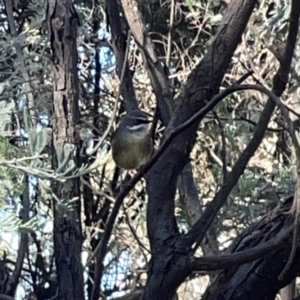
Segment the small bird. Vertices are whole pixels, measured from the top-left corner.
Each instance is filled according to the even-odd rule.
[[[150,158],[153,152],[153,141],[150,132],[150,124],[152,121],[146,113],[140,110],[133,110],[125,115],[118,126],[113,136],[112,141],[112,156],[116,164],[120,167],[124,169],[138,169],[142,165],[146,163]]]

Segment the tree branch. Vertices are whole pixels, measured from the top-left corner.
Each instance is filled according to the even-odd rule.
[[[125,59],[128,60],[128,55],[126,55],[126,44],[129,43],[125,35],[123,34],[120,20],[120,16],[116,0],[106,0],[105,2],[108,20],[108,23],[110,27],[112,36],[112,44],[114,52],[116,58],[116,62],[117,72],[120,79]],[[127,112],[138,108],[138,104],[135,93],[132,80],[132,75],[129,69],[128,64],[126,64],[124,74],[125,74],[124,79],[121,85],[121,89],[124,100],[125,108]]]
[[[267,94],[269,98],[262,113],[256,129],[251,140],[241,155],[230,173],[226,182],[221,188],[207,208],[202,216],[197,223],[193,227],[184,239],[190,247],[196,240],[198,245],[202,240],[206,232],[212,223],[219,210],[224,204],[233,187],[234,187],[239,178],[244,171],[248,162],[255,152],[260,144],[263,138],[275,106],[275,100],[281,101],[276,97],[281,95],[285,89],[288,81],[288,77],[290,70],[290,66],[296,42],[298,29],[300,5],[299,1],[293,1],[293,6],[291,10],[291,18],[285,51],[278,71],[273,80],[273,92],[261,87],[256,86],[257,90]]]
[[[226,255],[208,257],[194,258],[192,263],[192,267],[193,271],[204,271],[217,270],[236,266],[256,260],[265,256],[271,252],[277,250],[290,235],[294,227],[294,224],[283,231],[274,238],[264,243],[247,250],[243,250],[239,252]]]

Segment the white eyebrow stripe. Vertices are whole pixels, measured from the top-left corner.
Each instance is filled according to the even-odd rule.
[[[146,124],[140,124],[132,126],[127,126],[128,129],[133,131],[136,130],[143,128],[148,128],[148,125]]]
[[[150,123],[150,120],[146,118],[141,117],[135,118],[137,117],[129,117],[130,119],[137,120],[142,121],[140,122]]]

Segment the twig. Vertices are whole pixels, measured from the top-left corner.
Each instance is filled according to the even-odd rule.
[[[115,201],[115,199],[101,190],[95,188],[87,181],[83,178],[81,178],[82,183],[88,187],[88,188],[92,190],[95,195],[98,195],[104,197],[110,201],[112,203],[116,202]]]
[[[124,36],[122,22],[121,23],[119,4],[117,0],[105,0],[106,13],[107,21],[111,34],[111,43],[115,57],[117,70],[117,74],[120,79],[121,75],[121,72],[124,60],[126,59],[125,51],[126,45],[126,36]],[[123,103],[127,112],[134,110],[139,108],[133,83],[133,75],[128,65],[125,70],[125,76],[124,80],[122,84],[121,91],[123,98]],[[133,36],[133,32],[131,29],[132,34]]]
[[[151,254],[151,251],[147,248],[144,245],[140,240],[134,229],[130,223],[130,220],[123,203],[122,205],[123,209],[127,223],[132,234],[141,248],[142,248],[147,252]]]
[[[167,51],[166,56],[166,65],[169,69],[170,67],[170,62],[172,46],[172,31],[174,23],[174,16],[175,4],[175,0],[171,0],[170,18],[169,30],[168,37]]]
[[[243,48],[249,63],[254,73],[257,77],[259,80],[260,84],[262,84],[267,87],[268,86],[269,88],[269,86],[258,72],[253,62],[252,58],[247,50],[246,39],[245,41],[245,37],[243,34],[242,38],[242,42]]]
[[[84,123],[89,127],[96,133],[100,135],[98,136],[102,135],[102,132],[92,124],[91,124],[83,118],[81,118],[80,121]],[[96,118],[98,116],[97,114]]]
[[[153,42],[152,42],[147,30],[147,28],[142,15],[138,8],[134,5],[134,1],[130,0],[121,0],[124,12],[125,17],[131,30],[133,36],[142,53],[145,68],[148,74],[152,84],[153,90],[155,94],[162,118],[164,124],[168,123],[171,117],[174,104],[173,98],[173,94],[170,87],[169,81],[164,71],[164,69],[156,54]]]
[[[34,106],[34,100],[33,93],[28,93],[31,89],[29,72],[26,67],[25,60],[21,46],[17,39],[18,37],[18,31],[16,27],[14,18],[13,13],[13,0],[5,0],[4,3],[7,14],[7,22],[8,20],[10,34],[13,39],[15,48],[17,55],[15,62],[18,67],[21,67],[21,73],[23,77],[27,83],[24,84],[24,88],[26,95],[26,102],[27,106],[30,110],[31,122],[35,125],[34,113],[32,109]],[[21,274],[26,254],[28,251],[28,234],[22,232],[19,244],[17,258],[14,269],[13,274],[10,278],[9,283],[6,290],[8,292],[14,292],[20,279]],[[21,211],[21,216],[25,224],[29,219],[30,204],[29,187],[28,177],[26,174],[23,179],[25,184],[25,188],[22,194],[21,199],[21,203],[23,207]]]
[[[225,183],[227,176],[227,164],[226,147],[226,139],[224,129],[224,127],[221,120],[220,119],[218,115],[214,110],[213,113],[216,119],[218,125],[220,129],[221,136],[222,142],[221,155],[222,161],[223,179],[223,184]]]
[[[238,117],[240,118],[231,118],[232,121],[235,121],[246,122],[252,125],[257,126],[257,122],[255,122],[252,120],[246,118],[242,116]],[[268,127],[267,130],[267,131],[274,132],[280,132],[284,131],[284,128],[280,129],[272,128]],[[227,121],[230,119],[227,117],[220,117],[218,118],[222,121]],[[215,119],[215,117],[214,116],[206,115],[205,118],[210,119]]]

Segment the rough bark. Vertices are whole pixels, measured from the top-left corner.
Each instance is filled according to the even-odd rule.
[[[185,238],[186,242],[190,245],[196,241],[202,241],[208,229],[211,225],[218,212],[225,203],[227,198],[240,177],[243,173],[250,159],[258,148],[264,136],[269,122],[276,105],[274,97],[269,94],[269,98],[265,105],[258,122],[252,138],[240,156],[232,169],[223,185],[208,206],[202,216],[191,229]],[[286,88],[287,87],[290,70],[290,66],[296,43],[299,21],[300,6],[298,1],[293,0],[292,5],[290,25],[284,54],[280,61],[280,66],[273,80],[273,95],[280,97]]]
[[[254,262],[245,264],[237,268],[233,267],[225,270],[218,276],[205,295],[204,299],[263,299],[273,299],[278,291],[292,280],[297,275],[300,250],[298,250],[294,259],[294,263],[282,282],[278,280],[278,276],[285,266],[291,251],[291,243],[286,243],[284,246],[270,254],[267,258],[262,258]],[[234,248],[234,252],[238,252],[246,248],[252,247],[259,243],[269,240],[271,236],[276,236],[281,229],[285,226],[286,219],[291,216],[288,213],[292,199],[289,200],[281,207],[273,211],[256,225],[250,227],[243,235],[239,237],[237,243],[241,246]],[[280,60],[280,67],[273,81],[273,90],[276,95],[281,95],[287,85],[292,55],[294,51],[299,23],[300,5],[298,1],[294,0],[292,3],[289,31],[284,52]],[[274,105],[269,99],[265,107]],[[203,222],[205,227],[206,218]]]
[[[78,159],[77,155],[79,143],[78,134],[76,131],[76,125],[79,124],[79,113],[78,98],[79,94],[78,85],[77,60],[77,49],[76,45],[78,18],[74,7],[71,0],[47,0],[47,10],[48,24],[53,61],[52,75],[53,81],[53,106],[55,114],[53,121],[53,166],[55,170],[66,156],[70,154],[68,161],[60,171],[65,171],[72,163],[78,165]],[[52,188],[55,195],[53,199],[54,221],[54,248],[58,287],[58,299],[71,300],[84,299],[83,286],[83,271],[81,259],[81,252],[83,238],[81,225],[79,179],[77,178],[63,182],[52,182]],[[72,210],[64,208],[63,203],[73,199]],[[74,149],[70,153],[69,149]]]

